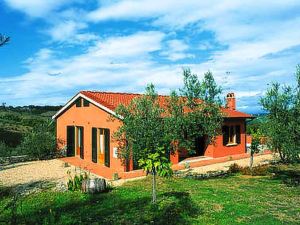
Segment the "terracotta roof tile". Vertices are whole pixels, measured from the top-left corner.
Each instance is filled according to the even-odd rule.
[[[125,105],[129,105],[132,100],[137,97],[141,96],[141,94],[125,93],[109,92],[89,91],[81,91],[80,93],[91,99],[104,106],[113,111],[117,108],[117,106],[121,104]],[[236,110],[232,110],[227,108],[222,107],[222,111],[225,115],[225,117],[230,118],[251,118],[254,117],[250,115]],[[163,105],[167,96],[165,96],[159,95],[159,101],[161,105]]]

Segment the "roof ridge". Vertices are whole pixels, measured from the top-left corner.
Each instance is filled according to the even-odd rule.
[[[80,93],[85,92],[96,93],[111,94],[115,94],[130,95],[144,95],[144,93],[137,93],[123,92],[119,92],[105,91],[89,90],[83,90],[81,91],[80,92]],[[171,95],[166,95],[158,94],[158,96],[165,97],[167,97]]]

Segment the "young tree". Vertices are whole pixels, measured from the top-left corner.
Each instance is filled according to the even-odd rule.
[[[171,165],[167,155],[172,154],[180,148],[184,147],[187,151],[193,151],[195,147],[195,139],[204,136],[207,138],[207,143],[213,142],[215,136],[220,132],[223,119],[220,109],[221,102],[219,96],[221,90],[216,84],[211,73],[209,72],[205,74],[203,81],[199,81],[197,75],[191,73],[187,68],[184,72],[184,86],[179,96],[174,90],[169,97],[158,96],[155,91],[153,84],[147,86],[145,95],[136,98],[127,106],[121,105],[117,108],[116,112],[122,120],[122,125],[114,135],[119,144],[119,156],[125,163],[132,159],[139,162],[139,166],[149,173],[153,175],[152,190],[152,200],[156,203],[156,175],[164,177],[172,175]]]
[[[283,162],[294,162],[300,160],[300,90],[300,66],[297,66],[296,77],[296,87],[289,86],[285,86],[281,87],[280,83],[273,83],[271,87],[267,90],[266,95],[262,98],[260,102],[264,109],[270,113],[267,116],[267,121],[264,125],[264,131],[266,134],[269,145],[274,152],[279,153],[280,157]]]
[[[212,143],[217,135],[220,134],[223,120],[223,116],[221,110],[221,106],[222,102],[220,98],[222,91],[221,87],[217,85],[211,72],[205,73],[202,81],[199,80],[197,75],[191,73],[190,69],[184,69],[183,73],[184,77],[184,87],[180,91],[180,97],[175,91],[171,95],[170,100],[167,108],[169,109],[168,113],[170,116],[169,120],[173,124],[172,128],[169,132],[169,136],[172,136],[176,142],[178,148],[183,148],[191,152],[193,152],[195,148],[195,140],[200,137],[205,137],[206,141],[206,145]]]
[[[171,165],[166,156],[166,154],[169,148],[169,143],[165,135],[165,125],[163,115],[164,111],[160,106],[158,100],[159,100],[153,84],[147,86],[145,95],[136,98],[127,106],[121,105],[116,109],[117,114],[121,116],[123,125],[119,129],[114,135],[119,142],[120,156],[126,163],[131,159],[133,159],[134,163],[138,162],[140,167],[144,169],[148,173],[152,174],[153,178],[152,187],[152,200],[154,204],[156,201],[156,176],[158,175],[164,177],[172,175]]]
[[[10,37],[5,36],[5,35],[0,34],[0,47],[6,44],[10,41]]]
[[[249,167],[251,171],[252,171],[254,159],[254,154],[258,153],[259,151],[260,140],[262,135],[261,134],[259,129],[255,130],[257,131],[252,130],[251,133],[252,138],[250,150],[250,162]]]

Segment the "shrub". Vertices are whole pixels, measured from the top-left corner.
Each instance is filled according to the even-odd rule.
[[[184,165],[185,170],[186,169],[190,169],[190,163],[189,162],[185,162]]]
[[[264,176],[268,174],[268,171],[269,165],[260,165],[252,168],[252,171],[249,166],[245,167],[242,167],[235,163],[230,165],[228,172],[233,174],[236,173],[241,173],[243,175],[261,176]]]
[[[114,180],[118,180],[119,178],[119,174],[117,173],[113,173],[113,175],[112,179]]]
[[[260,166],[253,167],[251,171],[250,167],[245,167],[241,168],[241,174],[245,175],[260,176],[265,176],[269,173],[268,172],[269,165],[258,165]]]
[[[88,179],[88,174],[86,172],[83,174],[81,173],[80,175],[76,174],[75,173],[74,177],[71,176],[71,172],[69,171],[68,170],[69,179],[67,183],[68,190],[71,191],[81,191],[82,189],[82,184],[84,180]]]
[[[0,142],[0,157],[4,157],[11,156],[11,155],[13,148],[8,146],[3,142]]]
[[[238,163],[234,163],[230,165],[228,172],[231,173],[237,173],[241,171],[242,167],[237,164]]]
[[[45,123],[41,123],[31,131],[26,134],[20,146],[21,151],[25,154],[27,154],[32,157],[35,158],[41,159],[50,158],[56,155],[57,151],[56,139],[53,124]]]

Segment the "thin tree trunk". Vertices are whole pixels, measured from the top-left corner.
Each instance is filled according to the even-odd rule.
[[[152,179],[153,177],[152,182],[152,203],[156,203],[156,173],[155,168],[152,173]]]
[[[251,152],[250,161],[250,167],[249,165],[250,169],[250,170],[252,174],[252,170],[254,158],[254,153]]]

